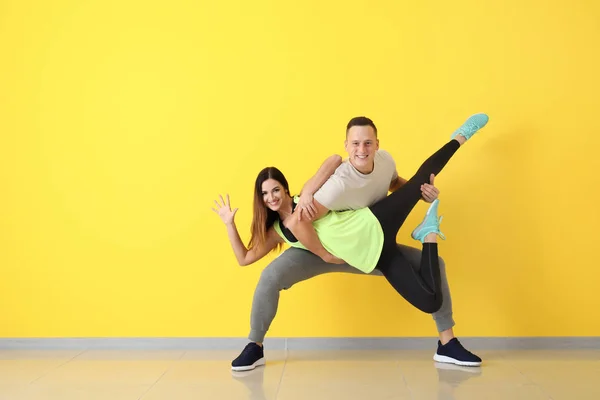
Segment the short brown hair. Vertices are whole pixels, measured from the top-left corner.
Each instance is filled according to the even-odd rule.
[[[373,128],[374,130],[375,135],[377,138],[377,129],[373,121],[370,119],[364,116],[358,116],[360,117],[355,117],[350,120],[347,125],[346,132],[346,136],[351,127],[356,126],[369,126]]]

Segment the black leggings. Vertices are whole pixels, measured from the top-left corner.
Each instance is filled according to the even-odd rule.
[[[411,211],[422,196],[420,188],[422,184],[429,183],[431,174],[438,174],[458,149],[461,145],[455,140],[451,140],[423,163],[415,175],[398,190],[370,207],[370,209],[381,224],[384,235],[384,245],[376,268],[380,270],[396,291],[415,307],[426,313],[434,313],[440,309],[443,301],[441,287],[441,282],[437,248],[437,243],[424,243],[423,248],[420,269],[415,270],[399,250],[396,244],[397,233]]]

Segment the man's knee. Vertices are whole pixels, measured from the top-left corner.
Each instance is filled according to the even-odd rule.
[[[422,311],[429,314],[433,314],[441,309],[442,304],[443,300],[442,296],[437,296],[421,308]]]

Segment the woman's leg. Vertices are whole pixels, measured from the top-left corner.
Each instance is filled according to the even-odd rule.
[[[487,116],[479,114],[470,118],[454,134],[451,141],[444,146],[425,161],[414,176],[402,187],[370,208],[381,224],[384,235],[384,247],[376,268],[380,270],[397,292],[418,309],[427,313],[433,313],[439,310],[443,301],[443,296],[441,288],[441,275],[438,261],[437,240],[437,235],[443,236],[439,229],[440,220],[437,215],[437,208],[439,203],[437,199],[432,203],[423,221],[412,233],[413,238],[423,243],[423,247],[420,270],[416,271],[397,248],[395,239],[398,231],[408,215],[421,197],[420,185],[429,182],[431,174],[438,174],[462,144],[487,123]]]
[[[434,313],[441,308],[443,301],[443,295],[437,245],[437,235],[444,237],[440,230],[439,225],[441,221],[437,214],[439,200],[436,199],[429,208],[423,220],[413,232],[411,237],[422,242],[423,247],[419,269],[414,268],[398,248],[395,242],[395,235],[384,236],[384,248],[376,268],[380,270],[397,292],[418,309],[427,313]]]
[[[434,313],[440,309],[443,301],[443,297],[441,287],[441,282],[436,239],[435,234],[432,234],[433,240],[424,243],[421,260],[421,266],[418,271],[414,269],[408,261],[395,246],[388,246],[383,252],[377,267],[383,274],[395,290],[401,295],[411,304],[420,310],[426,313]]]
[[[384,199],[369,208],[379,220],[386,236],[393,235],[395,240],[395,236],[409,214],[421,197],[421,185],[425,183],[429,183],[431,174],[437,175],[443,168],[458,149],[462,145],[480,129],[488,123],[488,117],[484,114],[477,114],[470,117],[452,136],[452,140],[427,159],[421,166],[415,175],[405,184],[399,189]]]
[[[395,240],[395,236],[410,213],[421,197],[421,185],[425,183],[429,183],[431,174],[437,175],[443,168],[460,146],[458,140],[452,140],[427,159],[421,166],[415,175],[396,191],[369,208],[379,221],[386,236],[393,235]]]

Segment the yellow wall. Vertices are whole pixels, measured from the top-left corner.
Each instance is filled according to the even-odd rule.
[[[510,1],[400,2],[393,1],[287,2],[271,0],[239,1],[28,1],[2,0],[0,7],[0,337],[195,336],[246,336],[253,290],[267,259],[247,268],[237,267],[221,222],[210,209],[216,195],[228,192],[239,210],[237,220],[244,239],[248,240],[253,182],[260,168],[274,164],[285,172],[295,192],[330,153],[343,154],[344,125],[355,115],[369,115],[379,126],[381,145],[395,156],[401,176],[407,177],[469,114],[485,110],[492,118],[487,128],[461,151],[438,179],[447,241],[440,245],[451,282],[458,335],[467,336],[600,335],[598,283],[598,190],[600,5],[592,1]],[[432,318],[411,308],[382,279],[339,275],[320,277],[284,293],[270,336],[435,336]],[[415,244],[408,235],[427,207],[421,203],[398,236],[400,242]]]

